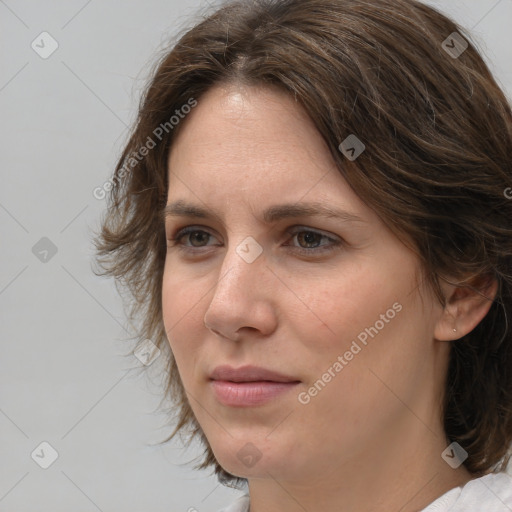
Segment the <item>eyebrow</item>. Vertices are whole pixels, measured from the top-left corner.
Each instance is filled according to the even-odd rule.
[[[366,221],[354,214],[344,210],[338,209],[323,203],[313,202],[302,203],[275,205],[270,207],[263,212],[263,223],[270,224],[283,219],[299,217],[316,217],[333,218],[347,222],[358,222],[365,223]],[[221,223],[221,216],[217,211],[204,208],[178,199],[177,201],[167,204],[162,211],[162,216],[163,220],[170,217],[176,217],[180,216],[198,218],[213,219]]]

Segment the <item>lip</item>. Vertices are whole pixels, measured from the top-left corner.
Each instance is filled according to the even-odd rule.
[[[262,405],[272,400],[289,391],[301,382],[297,379],[274,371],[259,367],[251,366],[245,366],[237,369],[227,366],[218,366],[212,373],[210,377],[210,384],[218,401],[227,406],[236,407],[249,407]]]
[[[222,365],[215,368],[210,375],[210,379],[217,381],[229,381],[237,383],[248,382],[255,382],[268,381],[276,383],[283,383],[300,382],[297,378],[279,373],[265,368],[249,365],[236,369],[226,365]]]
[[[212,380],[211,385],[218,401],[227,406],[236,407],[251,407],[265,404],[290,390],[299,384],[298,382],[275,382],[267,381],[245,382],[236,382],[216,380]]]

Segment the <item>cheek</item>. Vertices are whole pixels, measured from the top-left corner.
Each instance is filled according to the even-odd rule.
[[[318,404],[325,400],[326,404],[342,402],[347,409],[362,407],[361,413],[378,406],[386,396],[382,384],[370,369],[390,383],[397,379],[396,368],[402,366],[403,361],[410,361],[413,367],[420,363],[423,352],[419,340],[424,329],[421,305],[412,302],[413,267],[403,262],[400,280],[392,269],[383,269],[382,264],[376,265],[353,266],[332,272],[330,278],[318,278],[316,287],[304,279],[295,283],[295,290],[301,301],[295,300],[285,315],[296,338],[301,344],[298,366],[304,368],[304,360],[307,359],[309,386],[314,386],[318,379],[328,383]],[[359,406],[353,402],[355,396],[362,397]],[[331,276],[338,274],[336,280]]]
[[[203,310],[205,306],[207,297],[199,284],[184,277],[178,272],[170,272],[164,271],[162,286],[162,306],[163,322],[169,343],[181,373],[183,372],[183,378],[186,379],[187,369],[193,367],[195,355],[201,342],[200,338],[198,317],[203,318],[204,314]]]
[[[328,276],[324,275],[310,279],[290,280],[290,289],[294,291],[296,298],[291,298],[287,316],[293,329],[304,334],[300,338],[313,341],[317,350],[330,352],[348,349],[352,340],[360,333],[380,320],[380,315],[391,309],[390,314],[394,316],[393,304],[401,299],[405,286],[398,281],[389,280],[381,268],[373,268],[368,265],[353,265],[333,270]]]
[[[196,274],[191,275],[186,267],[177,263],[168,257],[165,263],[162,281],[162,305],[163,319],[167,330],[172,333],[183,324],[189,322],[191,317],[197,318],[198,308],[204,307],[205,301],[209,298],[205,295],[208,289],[208,283],[204,283],[200,276]]]
[[[391,413],[399,413],[403,406],[394,393],[408,403],[412,403],[419,375],[428,357],[428,345],[427,341],[428,321],[422,303],[412,291],[413,273],[407,274],[407,268],[403,267],[402,279],[389,278],[391,274],[366,268],[360,275],[353,273],[350,279],[340,278],[337,282],[331,281],[318,294],[302,295],[304,300],[317,315],[296,315],[294,330],[303,345],[301,361],[307,359],[308,375],[307,391],[312,398],[309,408],[323,411],[316,416],[334,424],[341,424],[349,418],[352,427],[366,428],[371,424],[383,424]]]

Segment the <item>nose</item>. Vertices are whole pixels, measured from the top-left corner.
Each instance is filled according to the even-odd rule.
[[[206,327],[216,334],[231,340],[238,341],[246,334],[254,336],[268,336],[275,330],[277,323],[275,287],[280,283],[267,267],[267,262],[264,251],[253,261],[244,257],[238,246],[228,248],[221,266],[217,282],[213,290],[213,296],[204,317],[204,323]]]

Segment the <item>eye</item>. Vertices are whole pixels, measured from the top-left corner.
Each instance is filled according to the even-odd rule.
[[[167,238],[173,245],[185,247],[195,247],[197,248],[206,246],[200,244],[205,241],[212,236],[209,232],[196,228],[198,227],[187,227],[176,232],[174,236]],[[187,235],[192,243],[192,245],[185,245],[182,241]],[[194,241],[199,243],[199,245],[194,245]]]
[[[303,255],[312,256],[321,253],[326,253],[340,248],[343,244],[342,240],[337,240],[322,233],[302,227],[297,227],[287,232],[293,239],[297,239],[299,246],[295,245],[285,244],[286,247],[291,247],[293,252],[299,253]],[[172,236],[167,238],[171,246],[178,246],[180,250],[186,251],[192,253],[200,253],[201,248],[208,247],[207,243],[212,234],[196,226],[190,226],[179,230]],[[323,239],[328,243],[320,245]],[[187,239],[190,243],[188,244],[183,241]]]
[[[342,242],[326,235],[322,233],[301,227],[296,228],[296,229],[289,231],[293,238],[296,238],[299,243],[299,247],[294,246],[294,250],[305,255],[311,255],[317,253],[325,253],[340,248]],[[328,244],[319,245],[322,239],[326,240]],[[310,247],[302,247],[303,244]]]

